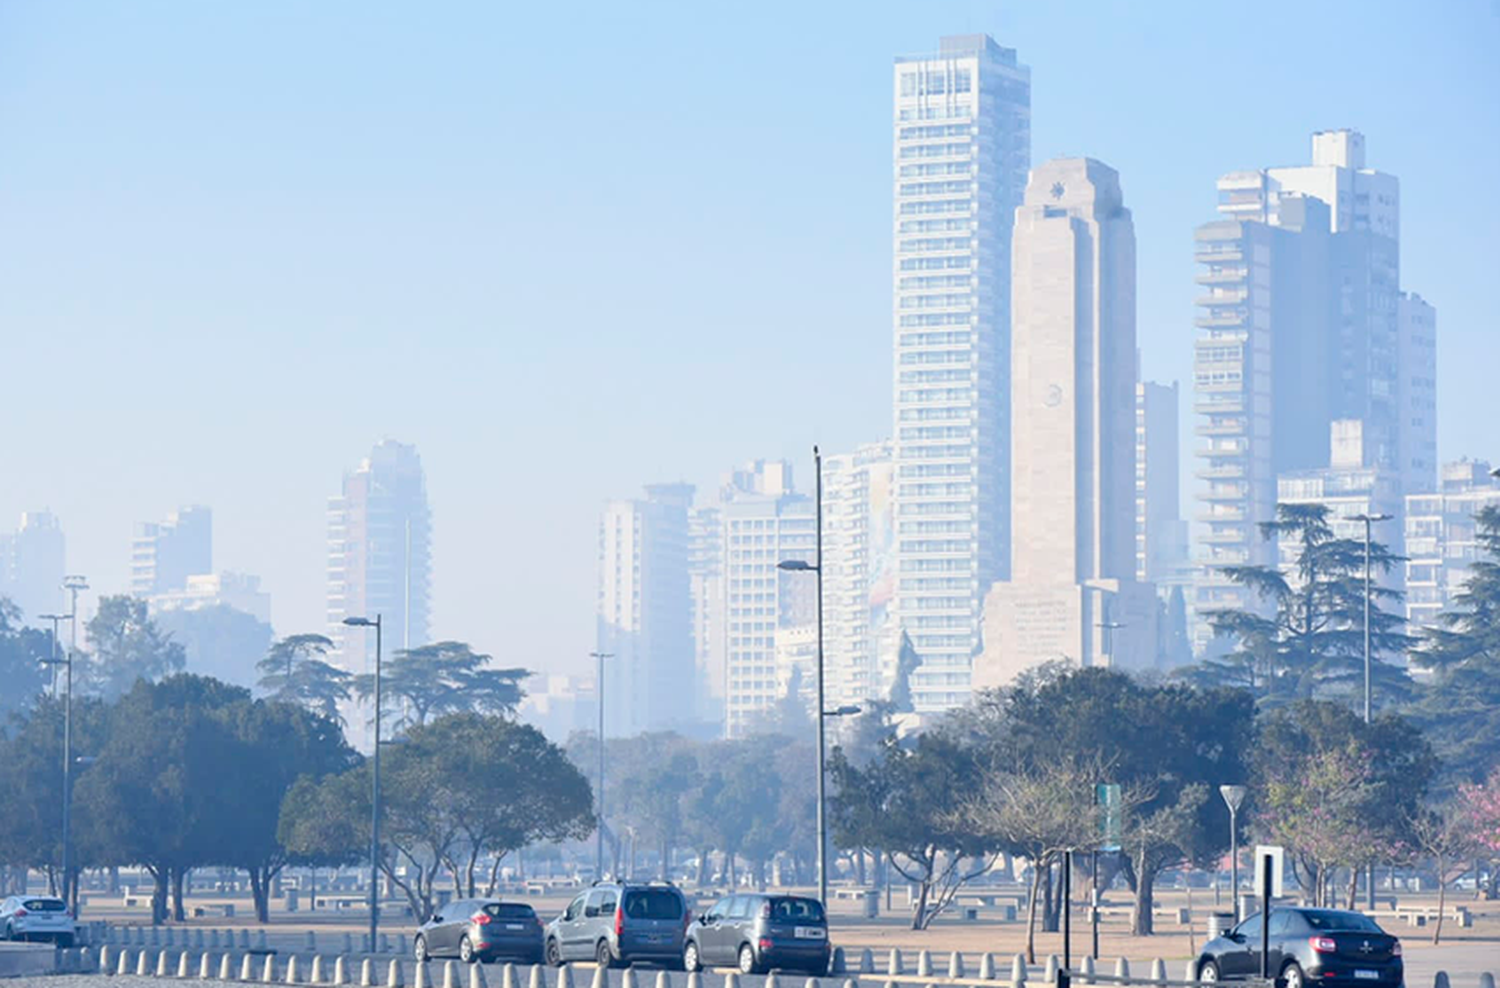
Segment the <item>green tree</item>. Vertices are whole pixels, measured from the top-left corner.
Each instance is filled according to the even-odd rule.
[[[258,685],[273,701],[298,705],[314,711],[341,724],[345,721],[339,711],[339,703],[349,701],[354,677],[348,672],[325,661],[324,657],[333,646],[331,639],[319,634],[301,634],[286,637],[274,643],[256,665],[261,674]]]
[[[101,597],[95,616],[87,623],[87,636],[95,650],[86,663],[81,663],[81,675],[74,680],[80,689],[96,692],[108,700],[124,695],[139,680],[155,681],[183,669],[186,661],[184,648],[161,631],[149,616],[146,601],[122,595]]]
[[[1432,741],[1452,782],[1477,783],[1500,764],[1500,505],[1483,508],[1475,517],[1476,539],[1485,555],[1472,563],[1467,579],[1449,609],[1440,615],[1436,627],[1423,629],[1421,643],[1410,653],[1413,665],[1431,674],[1409,713]]]
[[[1297,548],[1291,575],[1271,566],[1249,565],[1223,567],[1230,580],[1248,588],[1273,609],[1269,615],[1253,610],[1214,610],[1206,614],[1215,632],[1237,643],[1236,649],[1223,658],[1210,660],[1186,674],[1200,683],[1250,687],[1262,701],[1274,705],[1301,699],[1357,695],[1363,674],[1364,541],[1334,538],[1326,505],[1278,503],[1276,520],[1259,524],[1262,537],[1270,541],[1290,540]],[[1397,700],[1405,698],[1410,684],[1403,671],[1381,657],[1402,654],[1415,640],[1399,630],[1404,619],[1380,605],[1399,602],[1400,592],[1372,585],[1370,615],[1373,685],[1379,696]],[[1371,542],[1371,571],[1378,576],[1387,572],[1401,559],[1381,543]]]
[[[891,866],[908,881],[918,885],[918,899],[912,919],[912,929],[924,929],[947,907],[964,884],[987,871],[993,862],[993,845],[965,819],[962,810],[968,794],[973,792],[981,777],[972,751],[939,734],[923,734],[906,746],[894,740],[886,742],[879,757],[864,768],[855,768],[839,750],[834,753],[830,767],[835,789],[829,803],[835,838],[841,845],[877,848],[884,852]]]
[[[235,685],[248,686],[252,684],[254,664],[266,651],[273,638],[271,626],[250,614],[225,604],[218,604],[209,607],[171,610],[158,613],[154,620],[161,632],[183,646],[186,671],[215,678]]]
[[[612,740],[608,746],[609,767],[607,801],[615,818],[652,842],[658,854],[657,876],[670,879],[670,853],[685,836],[685,800],[700,782],[697,745],[675,733],[659,732]]]
[[[26,710],[44,689],[48,679],[42,660],[50,656],[52,646],[50,633],[22,626],[20,610],[7,598],[0,597],[0,685],[0,721],[11,713]]]
[[[491,656],[474,652],[467,643],[445,641],[396,652],[382,671],[382,691],[387,696],[401,699],[406,711],[396,719],[396,730],[425,724],[428,719],[455,712],[468,711],[505,716],[512,716],[525,695],[520,684],[530,673],[522,668],[490,669]],[[356,676],[355,687],[362,699],[372,697],[374,688],[373,674]]]
[[[1337,869],[1348,869],[1348,908],[1353,908],[1358,873],[1367,866],[1400,857],[1412,839],[1406,825],[1416,817],[1437,765],[1429,744],[1411,723],[1388,713],[1367,724],[1340,703],[1304,699],[1264,717],[1255,751],[1255,827],[1272,843],[1286,845],[1299,886],[1309,892],[1318,905],[1336,901],[1334,886]]]

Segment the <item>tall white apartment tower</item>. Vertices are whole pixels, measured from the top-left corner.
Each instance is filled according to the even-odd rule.
[[[190,506],[172,512],[163,523],[141,523],[137,525],[132,540],[131,575],[131,592],[133,596],[146,597],[162,593],[185,590],[189,576],[212,573],[212,513],[207,506]]]
[[[1014,233],[1012,333],[1012,560],[1009,580],[997,582],[986,599],[984,651],[975,669],[975,685],[999,686],[1041,662],[1061,659],[1080,666],[1148,667],[1155,664],[1155,597],[1150,585],[1136,582],[1135,485],[1135,241],[1131,214],[1124,206],[1117,172],[1096,160],[1075,158],[1051,161],[1033,170]]]
[[[671,729],[692,718],[695,676],[689,575],[691,484],[673,483],[647,486],[645,499],[611,500],[602,513],[599,535],[599,574],[596,642],[599,650],[611,656],[604,661],[605,735],[624,736]]]
[[[384,654],[429,643],[431,523],[422,464],[414,446],[386,440],[375,446],[358,469],[343,476],[341,494],[328,500],[328,636],[336,643],[332,661],[356,675],[373,671],[376,638],[372,631],[347,628],[341,623],[346,616],[382,617]],[[345,714],[348,724],[364,724],[365,716]]]
[[[892,614],[922,659],[910,682],[916,711],[938,711],[964,702],[969,695],[972,662],[979,646],[982,596],[991,583],[1006,576],[1009,559],[1010,251],[1015,209],[1021,204],[1030,162],[1030,74],[1012,49],[999,47],[987,34],[943,37],[937,53],[897,58],[893,78],[894,169],[895,507],[898,576]]]
[[[1417,293],[1401,292],[1398,301],[1398,340],[1396,370],[1398,376],[1396,384],[1401,484],[1403,495],[1427,494],[1437,490],[1438,463],[1437,458],[1436,332],[1437,310]]]

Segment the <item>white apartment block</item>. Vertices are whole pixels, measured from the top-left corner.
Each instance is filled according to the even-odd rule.
[[[1402,292],[1398,299],[1397,407],[1403,495],[1429,493],[1437,490],[1437,402],[1436,383],[1437,315],[1434,307],[1417,294]]]
[[[37,615],[61,612],[66,608],[68,598],[63,589],[65,570],[65,537],[58,519],[50,511],[30,511],[22,514],[16,533],[0,535],[0,596],[9,600],[21,610],[21,623],[38,627],[43,626]]]
[[[1438,491],[1405,497],[1405,604],[1410,633],[1435,624],[1438,615],[1451,606],[1469,575],[1470,566],[1484,554],[1476,539],[1475,515],[1486,506],[1500,506],[1500,480],[1492,476],[1490,462],[1464,460],[1443,465]]]
[[[191,506],[172,512],[163,523],[142,523],[137,525],[132,540],[131,569],[131,595],[147,599],[155,594],[184,590],[189,576],[212,573],[212,513],[207,506]]]
[[[1180,389],[1176,380],[1169,385],[1141,380],[1136,386],[1135,439],[1135,537],[1136,580],[1160,586],[1182,580],[1187,566],[1186,526],[1181,516],[1180,503],[1179,411]]]
[[[1010,253],[1014,211],[1021,201],[1030,161],[1030,73],[1011,50],[984,35],[943,37],[936,53],[897,58],[893,75],[895,457],[898,578],[892,612],[922,658],[911,684],[918,712],[940,711],[967,701],[973,661],[979,646],[982,595],[993,581],[1006,575],[1009,551],[1008,504]]]
[[[889,690],[886,669],[893,669],[897,635],[890,611],[896,585],[896,563],[894,516],[894,466],[890,441],[862,445],[850,453],[825,455],[823,462],[823,539],[826,702],[832,707],[887,697]]]
[[[217,606],[227,606],[250,615],[261,621],[269,624],[271,620],[270,595],[261,589],[259,576],[226,571],[221,573],[195,574],[187,577],[183,588],[151,595],[148,599],[150,610],[154,613],[182,610],[199,610]]]

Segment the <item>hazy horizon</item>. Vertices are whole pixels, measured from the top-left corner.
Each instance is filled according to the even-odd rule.
[[[52,509],[68,535],[68,566],[105,594],[127,591],[131,528],[193,502],[214,508],[214,567],[260,575],[279,635],[324,628],[327,497],[382,437],[417,445],[434,517],[433,632],[541,672],[583,671],[594,640],[596,529],[601,504],[659,480],[685,479],[707,490],[727,468],[751,458],[792,458],[800,485],[811,480],[810,445],[836,452],[891,434],[891,62],[897,54],[934,50],[942,34],[987,32],[1032,69],[1032,161],[1086,154],[1117,168],[1138,236],[1138,321],[1144,379],[1183,382],[1183,474],[1192,473],[1193,227],[1215,217],[1215,179],[1228,170],[1306,162],[1311,131],[1349,126],[1366,134],[1369,166],[1401,179],[1401,284],[1438,308],[1439,458],[1500,457],[1497,324],[1484,314],[1500,249],[1498,186],[1479,177],[1500,159],[1500,6],[1485,1],[1423,13],[1402,4],[1278,4],[1248,24],[1222,7],[980,3],[636,9],[458,4],[424,8],[99,4],[88,8],[0,3],[0,316],[6,360],[0,531],[13,530],[23,510]]]

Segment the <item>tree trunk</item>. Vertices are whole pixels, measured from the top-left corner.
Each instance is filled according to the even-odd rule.
[[[1031,885],[1028,903],[1026,958],[1028,963],[1035,963],[1035,943],[1037,904],[1041,888],[1041,870],[1043,866],[1040,861],[1033,859],[1031,863]]]
[[[1136,869],[1136,890],[1134,907],[1132,911],[1132,927],[1131,931],[1133,936],[1154,936],[1154,890],[1155,870],[1150,866],[1143,848],[1139,857],[1139,863]]]
[[[1446,876],[1444,866],[1444,856],[1438,853],[1435,857],[1439,890],[1438,913],[1432,940],[1433,945],[1438,945],[1440,941],[1444,919],[1444,914],[1446,898]]]
[[[1048,933],[1057,932],[1059,928],[1055,899],[1056,887],[1053,876],[1054,866],[1050,861],[1045,867],[1042,874],[1043,892],[1043,931]]]
[[[269,922],[269,878],[261,867],[251,867],[249,872],[254,912],[258,923],[265,924]]]
[[[1351,865],[1346,909],[1353,912],[1356,908],[1358,893],[1360,867]]]
[[[152,916],[152,925],[159,925],[166,920],[167,910],[168,875],[166,867],[147,867],[153,879],[153,887],[151,900]]]
[[[173,869],[172,874],[171,888],[172,894],[172,917],[177,922],[186,922],[186,913],[184,895],[184,889],[190,870],[183,870]]]
[[[670,853],[671,840],[664,833],[659,844],[659,858],[658,877],[665,881],[671,880]]]
[[[936,865],[935,855],[930,855],[924,877],[919,886],[918,900],[913,913],[911,929],[916,930],[926,929],[926,914],[932,875]]]

